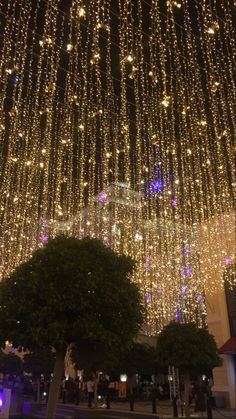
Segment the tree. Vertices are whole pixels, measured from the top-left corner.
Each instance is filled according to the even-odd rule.
[[[151,375],[156,372],[156,359],[155,348],[151,347],[144,343],[137,342],[133,342],[128,348],[127,350],[123,350],[119,357],[117,357],[117,361],[112,365],[112,371],[114,374],[117,370],[120,373],[126,373],[128,377],[129,386],[130,394],[134,393],[133,392],[132,379],[135,374],[144,375]]]
[[[150,375],[154,373],[156,369],[156,356],[155,349],[146,344],[133,341],[127,344],[123,341],[122,346],[114,347],[113,346],[112,351],[104,353],[103,349],[97,347],[92,348],[88,345],[79,348],[73,347],[71,353],[71,358],[76,369],[83,369],[86,375],[88,376],[97,371],[103,371],[110,375],[119,375],[122,373],[126,373],[131,384],[132,384],[132,378],[134,374],[148,374]],[[132,394],[132,385],[130,387],[130,391]],[[90,351],[87,350],[88,346],[90,347]]]
[[[40,399],[40,377],[42,373],[45,376],[50,376],[53,371],[54,364],[55,360],[55,355],[52,351],[52,350],[46,348],[36,352],[30,353],[24,355],[24,371],[28,373],[31,373],[33,377],[37,384],[37,401],[41,400]]]
[[[130,341],[137,333],[142,323],[143,313],[140,294],[136,285],[130,282],[130,275],[134,268],[134,263],[131,258],[117,254],[105,246],[99,240],[86,238],[81,240],[70,237],[61,236],[49,241],[44,247],[34,252],[30,260],[17,267],[10,277],[0,283],[0,345],[7,339],[17,346],[22,346],[31,351],[52,347],[55,351],[55,363],[47,410],[47,418],[52,419],[55,415],[55,409],[58,398],[61,380],[64,370],[64,360],[67,347],[75,342],[79,347],[85,344],[93,348],[97,346],[105,351],[111,351],[113,347],[118,347],[124,341]]]
[[[4,373],[5,374],[14,374],[19,375],[22,371],[22,362],[21,358],[13,353],[9,352],[11,353],[5,354],[0,348],[0,372]]]
[[[189,417],[189,406],[188,393],[190,382],[190,374],[196,374],[206,373],[212,370],[213,368],[221,365],[221,360],[218,355],[217,348],[214,338],[206,329],[199,328],[193,323],[189,323],[183,324],[173,321],[166,326],[161,332],[158,337],[157,344],[157,362],[162,366],[167,368],[170,364],[171,365],[179,369],[180,373],[184,375],[184,384],[185,392],[184,396],[185,402],[185,411],[186,417]]]

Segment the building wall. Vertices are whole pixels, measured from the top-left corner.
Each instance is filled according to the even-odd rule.
[[[209,286],[206,290],[206,299],[207,321],[209,332],[214,335],[218,349],[230,338],[230,331],[225,292],[223,286],[223,281],[224,271],[226,268],[226,264],[234,263],[235,247],[235,216],[233,213],[212,220],[203,226],[201,226],[201,230],[199,242],[199,249],[202,266],[204,265],[208,276]],[[223,367],[215,368],[213,372],[214,380],[213,394],[216,396],[224,396],[227,407],[235,408],[235,395],[236,391],[235,382],[235,370],[232,355],[222,355]],[[211,284],[218,284],[216,289],[211,288]]]

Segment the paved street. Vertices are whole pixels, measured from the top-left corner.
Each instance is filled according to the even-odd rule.
[[[162,402],[159,402],[157,406],[157,414],[152,414],[151,403],[149,402],[136,402],[134,406],[134,412],[130,412],[129,407],[130,409],[129,403],[125,402],[113,402],[110,410],[104,409],[100,407],[96,409],[88,409],[85,403],[80,405],[80,406],[60,404],[57,405],[56,419],[91,419],[95,418],[114,419],[126,419],[124,418],[140,419],[161,418],[159,419],[171,418],[173,417],[170,402],[166,401]],[[236,412],[232,410],[220,409],[213,409],[213,419],[228,419],[226,418],[235,419],[236,417]],[[41,405],[30,418],[45,418],[46,405]],[[192,408],[191,417],[196,418],[207,418],[206,412],[200,413],[194,413]],[[13,419],[15,418],[20,419],[23,417],[21,416],[15,416],[13,415],[9,418]],[[181,413],[179,409],[179,417],[181,417]]]

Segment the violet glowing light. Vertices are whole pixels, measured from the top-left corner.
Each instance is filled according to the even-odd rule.
[[[146,302],[150,302],[151,300],[151,295],[149,294],[147,295],[146,296]]]
[[[230,265],[232,262],[230,257],[225,257],[224,262],[225,265]]]
[[[164,189],[164,185],[162,181],[157,179],[155,180],[151,183],[151,189],[154,194],[160,192],[162,192]]]
[[[102,192],[99,193],[98,197],[98,201],[101,203],[105,203],[107,200],[107,195],[106,193],[102,191]]]
[[[188,266],[184,269],[183,274],[185,276],[191,277],[192,275],[192,269]]]
[[[188,247],[184,247],[183,252],[184,255],[186,256],[190,254],[191,253],[191,249]]]
[[[171,201],[171,205],[174,207],[176,207],[178,202],[177,201],[176,197],[175,199],[174,197]]]
[[[42,233],[39,237],[39,240],[43,243],[47,243],[49,238],[48,237],[47,235],[43,234]]]

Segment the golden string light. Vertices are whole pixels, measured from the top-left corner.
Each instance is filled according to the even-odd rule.
[[[140,286],[147,309],[147,333],[157,333],[169,319],[194,320],[201,324],[205,316],[205,293],[222,287],[224,268],[234,263],[233,246],[228,244],[235,228],[232,222],[233,196],[235,186],[233,154],[235,150],[233,141],[235,92],[233,69],[235,53],[232,7],[228,0],[194,1],[118,0],[65,1],[53,0],[9,0],[6,7],[1,2],[0,57],[0,224],[0,276],[5,277],[20,263],[28,258],[33,250],[60,232],[81,237],[88,235],[99,238],[117,251],[131,255],[138,264],[133,280]]]

